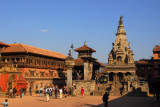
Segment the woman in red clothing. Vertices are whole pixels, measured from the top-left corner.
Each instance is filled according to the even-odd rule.
[[[84,90],[82,86],[81,91],[82,96],[84,96]]]

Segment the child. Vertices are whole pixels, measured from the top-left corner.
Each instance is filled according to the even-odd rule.
[[[3,107],[8,107],[9,103],[8,104],[8,99],[5,99],[5,102],[4,102],[0,104],[5,106]]]
[[[84,90],[82,86],[81,91],[81,95],[84,96]]]

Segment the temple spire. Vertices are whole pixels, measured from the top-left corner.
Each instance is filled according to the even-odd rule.
[[[123,17],[124,16],[120,16],[120,18],[119,25],[123,25],[123,19],[122,21]]]
[[[122,18],[123,20],[123,16],[120,16],[119,24],[116,35],[121,35],[122,34],[126,35],[126,31],[124,29],[123,22]]]
[[[86,40],[84,43],[84,46],[86,46]]]

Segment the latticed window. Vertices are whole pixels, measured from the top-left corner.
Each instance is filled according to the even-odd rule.
[[[144,70],[144,66],[142,66],[141,68],[142,72]]]
[[[41,77],[44,77],[44,72],[41,72]]]
[[[37,78],[39,75],[39,73],[36,73]]]
[[[25,76],[28,76],[28,73],[25,73]]]
[[[148,66],[148,71],[151,71],[151,66]]]
[[[33,77],[34,76],[34,72],[36,71],[30,71],[30,76]]]
[[[53,71],[49,71],[50,75],[51,78],[53,75]]]

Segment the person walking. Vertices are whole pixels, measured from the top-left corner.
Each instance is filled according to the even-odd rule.
[[[61,87],[59,91],[60,93],[60,98],[62,98],[63,94],[62,95],[63,92]]]
[[[8,104],[8,99],[5,99],[5,102],[1,103],[1,105],[5,106],[3,107],[8,107],[9,103]]]
[[[19,90],[20,94],[20,98],[22,98],[23,94],[23,89],[22,88]]]
[[[13,92],[13,98],[16,98],[16,94],[17,92],[16,87],[14,87]]]
[[[49,95],[50,91],[48,86],[46,89],[46,97],[48,103],[49,101]]]
[[[104,105],[104,107],[108,107],[108,105],[109,93],[107,91],[103,96],[102,101],[103,99]]]
[[[67,87],[64,86],[64,97],[66,98],[67,97],[67,93],[68,93]]]
[[[13,91],[12,87],[9,91],[9,94],[10,98],[13,98]]]
[[[44,96],[43,95],[43,88],[41,86],[40,91],[40,97]]]
[[[81,95],[84,96],[84,90],[82,86],[81,91]]]
[[[73,96],[76,96],[76,85],[74,85],[74,91]]]
[[[58,93],[58,86],[56,85],[55,89],[54,87],[55,95],[55,99],[57,99]]]
[[[32,97],[32,88],[30,86],[29,91],[29,93]]]

